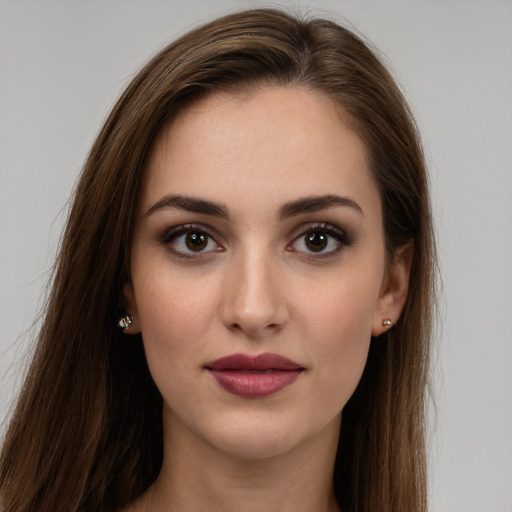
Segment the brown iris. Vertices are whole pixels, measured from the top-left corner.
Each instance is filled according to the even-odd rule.
[[[328,241],[328,235],[322,232],[318,231],[314,231],[306,235],[305,240],[306,245],[310,250],[315,252],[319,252],[323,250],[327,247]]]
[[[206,234],[198,232],[187,233],[185,241],[187,248],[193,251],[200,251],[204,249],[208,243],[208,238]]]

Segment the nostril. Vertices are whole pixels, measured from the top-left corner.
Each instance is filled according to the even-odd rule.
[[[265,335],[278,331],[280,328],[280,324],[276,323],[266,324],[268,325],[258,324],[252,324],[248,322],[236,323],[236,322],[229,325],[229,330],[236,332],[245,333],[246,336],[253,338],[258,338]]]
[[[262,280],[258,279],[251,283],[227,290],[223,302],[220,314],[222,322],[226,328],[232,332],[243,333],[252,338],[258,338],[280,330],[286,324],[288,317],[287,309],[282,295],[264,286]]]

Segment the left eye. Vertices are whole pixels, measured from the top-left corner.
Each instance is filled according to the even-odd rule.
[[[303,233],[289,246],[293,251],[314,254],[330,254],[335,253],[340,250],[343,246],[350,245],[344,232],[336,228],[327,226],[317,226],[309,229]]]

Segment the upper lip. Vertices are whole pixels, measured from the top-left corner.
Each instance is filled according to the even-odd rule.
[[[236,353],[215,360],[205,365],[205,368],[216,371],[239,370],[252,370],[256,371],[271,370],[300,370],[304,368],[297,363],[285,357],[271,353],[264,353],[257,355],[249,355],[240,353]]]

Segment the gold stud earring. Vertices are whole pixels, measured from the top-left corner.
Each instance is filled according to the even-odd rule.
[[[118,321],[118,325],[123,331],[127,329],[131,325],[133,321],[133,317],[131,314],[127,313],[125,315],[121,317]]]
[[[387,329],[389,329],[393,324],[392,320],[389,318],[387,318],[382,321],[382,326]]]

